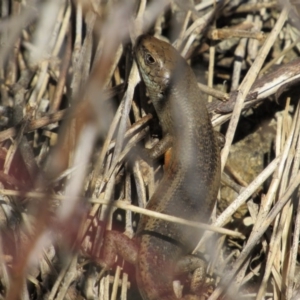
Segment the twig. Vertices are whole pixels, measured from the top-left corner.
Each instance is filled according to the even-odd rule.
[[[237,98],[233,113],[230,121],[226,136],[226,141],[224,147],[222,151],[222,155],[221,162],[222,160],[222,165],[221,169],[223,170],[226,162],[236,129],[242,108],[244,101],[254,82],[270,49],[274,43],[276,38],[285,22],[287,15],[286,10],[283,10],[274,27],[272,31],[266,40],[264,44],[260,50],[258,55],[256,59],[245,77],[238,90]]]
[[[218,226],[220,227],[225,225],[228,221],[231,216],[237,211],[240,206],[246,202],[249,198],[265,180],[269,178],[270,175],[274,172],[280,161],[280,157],[278,157],[272,161],[242,192],[222,213],[213,224],[214,226]],[[198,250],[202,245],[205,240],[205,238],[203,238],[198,244],[193,253],[197,252]]]
[[[267,217],[258,229],[257,229],[255,237],[253,239],[249,239],[246,245],[241,253],[239,257],[236,261],[231,271],[227,274],[226,279],[223,279],[221,286],[217,288],[209,298],[209,300],[217,299],[221,295],[222,289],[227,288],[231,282],[235,274],[243,264],[254,247],[259,240],[278,214],[289,199],[294,191],[299,186],[300,182],[300,172],[297,175],[289,186],[282,198],[274,207],[268,215]]]
[[[124,201],[115,201],[112,206],[125,210],[129,210],[133,212],[145,214],[145,215],[165,220],[172,222],[194,227],[207,230],[211,230],[216,232],[224,234],[228,234],[236,237],[243,238],[243,235],[238,232],[210,225],[203,223],[190,221],[180,218],[152,211],[129,204]],[[16,196],[21,195],[25,197],[34,198],[42,198],[46,196],[46,194],[39,192],[21,192],[13,190],[6,190],[0,189],[0,193],[6,195]],[[102,200],[94,198],[90,198],[88,199],[91,203],[95,203],[104,205],[108,205],[110,202],[107,200]],[[67,196],[59,195],[51,195],[51,198],[61,200],[61,201],[65,200]],[[84,200],[88,200],[85,197],[80,197]]]

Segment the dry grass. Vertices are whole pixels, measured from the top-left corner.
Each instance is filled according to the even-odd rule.
[[[118,1],[80,0],[22,1],[2,0],[0,5],[0,105],[1,212],[0,299],[127,299],[128,288],[134,280],[134,274],[127,274],[123,263],[99,279],[97,263],[104,229],[110,229],[117,225],[130,236],[134,235],[135,213],[149,213],[143,208],[156,186],[157,168],[139,160],[131,151],[142,139],[148,147],[155,140],[148,130],[153,119],[144,97],[137,86],[140,80],[137,68],[132,57],[132,47],[137,36],[145,32],[170,38],[173,44],[196,69],[199,61],[208,70],[205,85],[199,83],[199,88],[210,95],[208,105],[214,126],[226,134],[226,142],[222,152],[222,168],[231,178],[228,183],[238,192],[233,202],[217,217],[213,217],[213,226],[181,220],[175,217],[152,213],[153,216],[204,228],[218,232],[218,243],[210,269],[217,285],[209,296],[210,300],[226,295],[231,299],[239,299],[243,296],[254,299],[297,299],[299,287],[298,272],[298,250],[300,223],[298,188],[300,181],[299,163],[300,147],[299,133],[300,125],[298,98],[292,92],[300,77],[300,61],[295,59],[299,56],[297,6],[285,3],[286,9],[280,8],[272,1],[254,3],[245,1],[203,1],[194,7],[185,1]],[[268,118],[276,128],[264,168],[251,182],[243,179],[247,172],[246,161],[241,170],[231,169],[227,160],[235,138],[242,129],[240,119],[263,108],[268,110]],[[224,226],[245,202],[247,213],[227,229],[215,228]],[[252,118],[258,129],[265,120]],[[206,233],[198,247],[204,244],[211,233]],[[231,107],[215,99],[229,99]],[[244,226],[247,217],[251,219],[250,226]]]

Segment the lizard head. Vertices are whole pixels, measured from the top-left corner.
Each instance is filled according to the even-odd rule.
[[[182,119],[183,115],[182,112],[186,109],[187,105],[185,101],[189,85],[188,83],[192,80],[196,81],[192,72],[185,61],[173,46],[168,43],[148,35],[142,35],[137,40],[135,48],[135,57],[139,70],[141,76],[145,84],[148,94],[157,114],[164,133],[170,133],[174,128],[174,123],[182,124],[182,122],[176,122],[176,119]]]
[[[151,98],[163,97],[167,89],[170,88],[171,80],[173,80],[175,69],[178,70],[178,63],[180,63],[182,59],[175,49],[168,43],[160,40],[152,36],[148,35],[141,35],[137,40],[135,48],[135,58],[137,62],[140,73],[144,81]],[[153,97],[151,97],[152,93]]]

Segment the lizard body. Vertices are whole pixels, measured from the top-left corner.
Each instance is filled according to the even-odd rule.
[[[167,148],[171,146],[171,156],[163,177],[157,189],[147,205],[147,209],[195,221],[207,222],[210,216],[215,203],[220,182],[220,158],[218,145],[206,107],[204,98],[198,88],[196,78],[191,68],[175,49],[170,44],[147,35],[143,35],[137,39],[135,50],[135,56],[141,76],[145,84],[149,96],[157,113],[163,133],[163,138],[158,146],[160,148]],[[138,249],[136,272],[137,281],[141,293],[144,300],[173,300],[177,299],[174,293],[172,283],[174,277],[176,262],[183,256],[187,255],[196,245],[203,232],[193,228],[142,215],[137,230]]]

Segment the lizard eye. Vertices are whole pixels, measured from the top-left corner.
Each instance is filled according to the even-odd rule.
[[[145,62],[147,65],[151,65],[155,63],[156,62],[154,58],[153,59],[153,55],[152,57],[148,52],[145,56]]]

